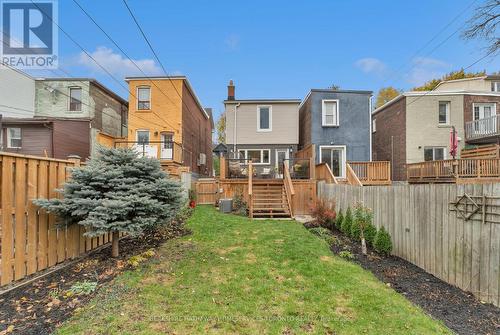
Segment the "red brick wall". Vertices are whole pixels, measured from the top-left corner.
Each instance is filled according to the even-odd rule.
[[[398,181],[406,180],[406,97],[404,97],[371,117],[376,120],[376,132],[372,133],[372,159],[375,161],[391,161],[392,179]]]
[[[473,103],[487,103],[496,102],[496,110],[497,114],[500,114],[500,97],[492,96],[469,95],[464,95],[464,124],[473,120]]]

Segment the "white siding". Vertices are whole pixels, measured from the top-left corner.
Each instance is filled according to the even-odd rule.
[[[0,105],[0,113],[4,117],[22,117],[29,118],[34,116],[35,86],[35,80],[15,70],[0,65]]]

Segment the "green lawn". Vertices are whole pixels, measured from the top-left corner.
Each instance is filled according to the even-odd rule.
[[[193,235],[169,241],[161,249],[158,256],[142,267],[124,273],[99,294],[94,300],[59,329],[58,334],[245,334],[445,334],[452,333],[439,322],[432,319],[400,295],[380,282],[369,272],[354,264],[332,255],[324,241],[311,234],[300,224],[293,221],[253,221],[237,216],[220,214],[212,207],[200,206],[188,223]]]

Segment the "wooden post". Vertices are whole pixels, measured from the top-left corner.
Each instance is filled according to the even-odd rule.
[[[315,164],[314,157],[312,157],[308,160],[310,161],[310,179],[313,180],[315,179]]]
[[[253,218],[253,199],[252,201],[253,193],[253,172],[252,161],[250,160],[248,164],[248,186],[249,206],[249,210],[250,218]]]
[[[119,232],[117,231],[113,231],[112,234],[112,257],[118,257],[119,255]]]
[[[77,155],[69,155],[67,159],[74,164],[74,167],[80,167],[81,163],[81,157]]]
[[[223,156],[221,156],[220,159],[220,174],[219,178],[222,180],[226,179],[226,167],[227,169],[226,162],[226,158]]]

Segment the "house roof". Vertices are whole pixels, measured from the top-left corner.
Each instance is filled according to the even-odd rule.
[[[90,120],[91,119],[85,118],[53,118],[49,117],[37,118],[39,117],[31,118],[19,118],[5,117],[3,118],[2,119],[2,124],[44,124],[51,123],[55,121],[72,121],[89,122]]]
[[[379,107],[372,112],[372,116],[373,115],[381,111],[405,97],[413,97],[434,96],[441,96],[460,95],[464,95],[487,96],[491,96],[500,97],[500,92],[484,92],[461,90],[456,90],[454,91],[411,91],[405,92]]]
[[[213,111],[212,113],[213,109],[211,108],[204,108],[207,113],[208,113],[211,123],[211,128],[214,129],[215,127],[215,126],[213,118]]]
[[[236,100],[224,100],[225,105],[226,104],[243,103],[299,103],[302,101],[299,99],[238,99]]]
[[[219,143],[214,147],[212,151],[215,153],[219,153],[223,152],[224,153],[228,152],[228,149],[226,145],[222,143]]]
[[[299,107],[300,108],[310,97],[312,92],[329,93],[336,93],[357,94],[367,94],[372,95],[374,91],[362,90],[336,90],[329,88],[331,89],[312,89],[308,92],[306,96],[302,101]]]
[[[104,91],[108,94],[113,97],[121,103],[127,105],[128,107],[128,101],[123,98],[119,95],[110,89],[105,86],[94,78],[89,78],[81,77],[83,78],[61,77],[48,77],[46,78],[42,77],[38,77],[40,78],[35,78],[35,81],[77,81],[82,82],[87,81],[103,90]]]
[[[198,106],[207,119],[208,119],[212,118],[210,116],[204,108],[186,76],[158,76],[146,77],[142,76],[144,77],[126,77],[125,80],[127,82],[135,80],[149,81],[156,80],[183,80],[186,84],[187,88],[188,88],[195,99],[195,101]]]

